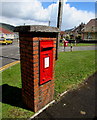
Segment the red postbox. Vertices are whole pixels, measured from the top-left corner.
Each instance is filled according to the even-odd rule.
[[[67,47],[68,45],[68,41],[65,40],[64,43],[64,47]]]
[[[51,80],[52,80],[53,74],[53,41],[52,40],[46,41],[48,40],[41,40],[40,43],[40,85],[45,83]]]

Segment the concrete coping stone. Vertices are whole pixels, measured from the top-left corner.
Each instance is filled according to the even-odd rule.
[[[60,30],[56,27],[47,26],[39,25],[27,25],[23,26],[18,26],[15,28],[15,32],[43,32],[54,33],[58,33],[59,31]]]

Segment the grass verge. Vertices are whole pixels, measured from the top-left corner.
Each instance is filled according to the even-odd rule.
[[[22,102],[21,93],[21,86],[22,88],[21,79],[20,68],[20,64],[17,64],[13,66],[6,70],[2,72],[2,85],[1,85],[3,93],[2,94],[2,117],[5,118],[28,118],[32,116],[35,113],[31,111],[26,109],[23,104]]]
[[[75,51],[71,52],[62,52],[59,54],[59,58],[56,63],[55,72],[55,97],[56,99],[58,95],[66,90],[73,88],[76,88],[77,85],[82,82],[89,76],[94,73],[97,69],[97,66],[95,70],[95,51]],[[29,110],[27,110],[24,106],[22,102],[21,93],[21,79],[20,68],[20,64],[18,64],[2,72],[2,82],[1,86],[3,90],[3,94],[2,103],[0,101],[0,104],[2,104],[2,117],[5,118],[27,118],[31,117],[34,113]]]
[[[80,51],[66,52],[62,52],[59,54],[59,58],[56,63],[55,72],[55,97],[59,94],[71,88],[77,88],[75,87],[79,84],[85,79],[89,76],[93,74],[97,69],[97,67],[95,65],[96,60],[95,62],[96,51],[92,50],[93,51]]]

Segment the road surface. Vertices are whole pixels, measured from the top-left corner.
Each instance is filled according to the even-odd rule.
[[[1,67],[15,61],[20,60],[19,47],[20,46],[16,43],[14,43],[10,45],[0,45],[0,67]]]
[[[76,51],[87,50],[97,50],[97,46],[95,45],[93,46],[85,46],[75,47],[77,46],[73,47],[72,46],[72,51]],[[69,47],[65,47],[65,51],[68,52],[66,51],[71,51],[71,48]],[[59,50],[59,52],[63,52],[64,51],[64,47],[60,47]]]
[[[4,46],[0,45],[0,64],[1,62],[0,67],[1,67],[8,64],[13,62],[16,61],[20,60],[19,45],[18,43],[14,43],[10,45],[2,45]],[[78,47],[73,47],[72,51],[73,49],[73,51],[88,50],[97,50],[97,46],[82,46]],[[64,47],[60,47],[59,50],[59,52],[63,52],[64,51]],[[70,51],[70,47],[66,47],[65,49],[66,53],[68,51]]]

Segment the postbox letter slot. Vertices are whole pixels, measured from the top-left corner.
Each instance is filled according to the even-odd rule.
[[[42,48],[42,51],[45,51],[50,50],[54,47],[48,47],[46,48]]]

